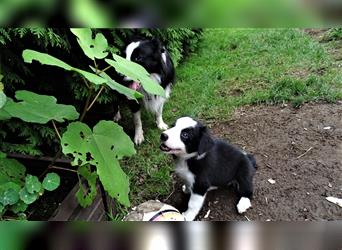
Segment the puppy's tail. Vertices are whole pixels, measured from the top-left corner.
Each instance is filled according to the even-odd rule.
[[[248,159],[250,160],[254,168],[257,169],[257,166],[255,157],[251,154],[247,154]]]

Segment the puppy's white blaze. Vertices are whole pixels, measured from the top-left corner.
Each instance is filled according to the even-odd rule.
[[[131,60],[131,57],[134,50],[138,47],[139,47],[140,43],[141,42],[133,42],[129,44],[126,48],[126,58],[127,60]]]
[[[201,209],[205,199],[205,195],[203,196],[198,194],[192,193],[188,204],[188,209],[183,214],[185,217],[187,221],[193,221]]]
[[[194,120],[190,117],[182,117],[178,119],[177,119],[175,128],[176,127],[180,128],[181,130],[188,127],[195,127],[197,125],[197,121]]]
[[[177,149],[181,150],[183,154],[186,154],[185,144],[183,142],[180,137],[181,131],[186,128],[193,127],[197,125],[196,121],[189,117],[182,117],[177,120],[175,126],[172,128],[165,131],[163,132],[168,135],[168,141],[164,142],[166,146],[172,149]]]
[[[249,198],[245,197],[242,197],[238,203],[237,206],[238,212],[241,214],[247,211],[247,209],[251,207],[251,203]]]

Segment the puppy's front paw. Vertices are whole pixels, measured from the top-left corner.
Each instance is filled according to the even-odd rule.
[[[161,130],[167,130],[168,129],[168,125],[163,122],[159,122],[158,124],[157,122],[157,127]]]
[[[186,184],[182,185],[182,189],[183,193],[188,194],[191,192],[190,188],[186,185],[184,185]]]
[[[188,210],[182,213],[182,214],[185,218],[186,221],[193,221],[195,218],[197,216],[192,213],[188,211],[190,210]]]
[[[238,203],[237,206],[238,213],[241,214],[247,211],[247,209],[251,207],[251,203],[249,198],[243,197],[242,197]]]
[[[134,141],[136,145],[140,145],[144,140],[143,132],[141,131],[142,132],[138,132],[135,134]]]

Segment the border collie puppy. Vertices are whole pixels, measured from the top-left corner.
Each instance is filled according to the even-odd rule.
[[[145,68],[150,75],[150,77],[163,87],[166,94],[166,98],[160,96],[148,94],[140,85],[140,83],[133,81],[127,77],[124,78],[124,85],[140,92],[144,95],[143,104],[146,109],[156,115],[156,124],[159,129],[164,130],[168,128],[167,124],[164,123],[162,115],[164,103],[169,98],[171,91],[171,87],[175,79],[174,65],[168,52],[158,39],[152,38],[154,39],[143,39],[135,40],[127,45],[125,51],[125,55],[126,59],[139,64]],[[134,100],[130,100],[129,103],[130,108],[133,113],[135,132],[134,141],[137,145],[141,144],[144,140],[141,118],[141,105]],[[119,121],[121,117],[119,109],[114,118],[115,121]]]
[[[240,214],[246,212],[247,209],[251,207],[251,201],[253,193],[253,179],[256,169],[256,162],[253,156],[230,144],[222,140],[213,138],[209,133],[207,127],[189,117],[182,117],[177,120],[173,127],[163,132],[160,137],[161,141],[160,149],[165,153],[173,155],[176,165],[176,173],[185,181],[184,192],[190,193],[190,199],[188,203],[188,209],[183,213],[187,221],[193,221],[201,209],[205,199],[207,192],[218,187],[226,186],[234,181],[238,184],[239,201],[237,205],[237,209]]]

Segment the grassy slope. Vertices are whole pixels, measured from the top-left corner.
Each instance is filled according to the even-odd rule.
[[[199,49],[177,68],[177,80],[170,99],[166,105],[164,115],[165,123],[172,124],[179,116],[188,115],[205,120],[213,119],[220,121],[229,119],[232,110],[240,105],[264,102],[268,103],[291,102],[295,107],[305,101],[324,100],[332,101],[342,98],[342,75],[337,64],[327,52],[327,45],[322,45],[301,31],[278,29],[274,30],[252,29],[216,29],[205,31],[203,41],[199,44]],[[137,155],[125,162],[127,172],[131,178],[131,202],[135,204],[150,199],[155,199],[165,197],[171,192],[171,174],[173,167],[171,159],[159,152],[159,132],[155,125],[153,116],[144,112],[143,119],[145,131],[145,143],[137,148]]]

